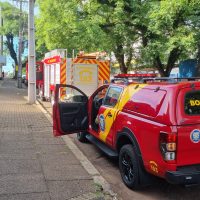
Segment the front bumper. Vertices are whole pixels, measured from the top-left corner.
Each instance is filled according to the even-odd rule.
[[[181,171],[172,171],[174,172],[170,171],[166,172],[166,180],[170,183],[174,184],[187,185],[199,185],[200,183],[200,171],[193,171],[187,172],[189,171],[185,171],[179,170]]]

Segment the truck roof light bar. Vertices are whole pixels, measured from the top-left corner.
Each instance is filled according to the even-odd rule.
[[[167,81],[171,83],[175,83],[180,82],[185,80],[190,81],[200,80],[200,77],[188,77],[176,78],[164,77],[161,77],[157,78],[144,78],[143,77],[142,82],[145,83],[149,81],[158,81],[162,82],[163,81]]]
[[[111,80],[111,84],[112,83],[122,82],[127,85],[134,82],[142,82],[143,80],[143,78],[149,78],[156,77],[156,74],[119,74],[117,75],[114,76],[114,79]]]
[[[151,78],[156,77],[156,74],[152,73],[146,74],[141,74],[137,73],[139,74],[119,74],[114,76],[114,78]]]
[[[111,80],[111,84],[112,83],[122,82],[127,85],[134,82],[146,83],[151,81],[152,82],[160,82],[177,83],[183,81],[191,81],[200,80],[200,77],[184,77],[180,78],[162,77],[154,77],[157,75],[153,74],[119,74],[113,77],[115,78]]]

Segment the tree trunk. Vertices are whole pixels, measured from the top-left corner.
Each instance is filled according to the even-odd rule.
[[[159,72],[161,76],[161,77],[165,77],[166,75],[164,68],[164,66],[161,61],[159,55],[158,55],[154,57],[154,59],[153,63],[155,67],[156,67]]]
[[[129,53],[128,51],[126,65],[127,69],[130,69],[132,65],[131,60],[132,62],[133,56],[133,50],[131,46],[129,48]]]
[[[12,33],[8,33],[7,35],[6,33],[6,39],[7,39],[6,43],[7,47],[9,50],[11,58],[14,60],[15,66],[15,72],[14,77],[16,80],[17,76],[17,71],[16,66],[18,66],[18,62],[17,55],[14,49],[14,45],[13,40],[14,37]]]
[[[127,68],[126,64],[125,63],[125,57],[123,51],[123,46],[122,45],[118,45],[115,52],[114,53],[117,60],[119,64],[121,73],[125,73],[126,74],[128,69]]]
[[[162,78],[163,77],[169,77],[171,71],[179,57],[181,53],[181,50],[177,47],[175,48],[171,51],[169,55],[168,60],[166,67],[163,65],[160,59],[159,55],[155,56],[154,59],[154,66],[156,67],[159,72]]]
[[[195,75],[199,77],[200,75],[200,43],[198,43],[198,47],[196,48],[198,48],[197,55],[197,75]]]
[[[179,57],[181,53],[181,50],[177,47],[175,48],[170,52],[166,68],[166,73],[167,77],[169,76],[172,69],[175,65],[175,64]]]

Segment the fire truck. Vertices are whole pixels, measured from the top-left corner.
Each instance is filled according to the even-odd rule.
[[[105,59],[105,54],[101,53],[94,53],[86,54],[82,52],[75,58],[67,58],[67,51],[64,49],[57,49],[49,52],[45,54],[45,57],[43,61],[44,65],[44,85],[39,88],[39,94],[43,94],[42,98],[46,100],[53,102],[54,96],[54,92],[56,84],[68,84],[72,85],[77,86],[89,96],[96,89],[105,82],[108,82],[110,78],[110,63],[108,59]],[[65,96],[66,91],[62,90],[60,96]]]
[[[42,87],[43,87],[44,83],[43,82],[43,68],[44,70],[43,62],[41,61],[37,61],[36,64],[36,86],[37,88]],[[28,70],[29,72],[28,65],[28,61],[26,64],[26,74],[25,83],[27,86],[28,82]]]

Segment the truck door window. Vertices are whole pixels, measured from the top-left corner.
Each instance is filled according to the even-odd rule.
[[[200,91],[194,91],[186,93],[185,98],[185,107],[184,105],[185,113],[188,115],[200,115]]]
[[[117,103],[119,99],[120,95],[122,91],[122,88],[116,87],[110,87],[105,97],[103,105],[109,106],[110,107],[114,107]]]
[[[76,90],[72,88],[67,88],[63,87],[62,89],[62,86],[59,90],[59,102],[72,102],[70,103],[74,102],[81,103],[86,103],[88,99],[82,94]]]

